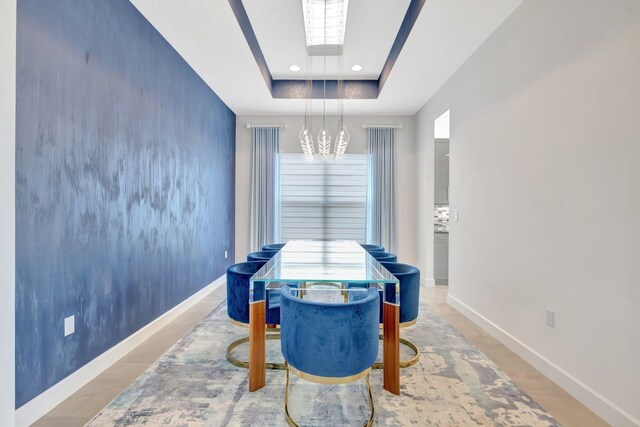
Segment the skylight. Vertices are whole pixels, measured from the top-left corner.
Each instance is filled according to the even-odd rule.
[[[342,53],[342,47],[344,43],[348,4],[348,0],[302,0],[307,47],[310,54],[338,55]],[[326,16],[325,13],[325,3],[326,5]]]

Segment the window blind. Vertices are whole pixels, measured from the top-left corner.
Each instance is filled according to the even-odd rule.
[[[329,160],[325,162],[305,160],[304,154],[280,153],[280,168],[281,232],[282,242],[298,239],[353,240],[363,243],[365,239],[367,184],[367,154],[346,154],[340,161]]]

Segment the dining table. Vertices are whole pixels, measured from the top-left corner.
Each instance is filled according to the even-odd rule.
[[[279,293],[282,286],[287,285],[302,289],[301,295],[312,293],[317,289],[323,292],[333,289],[347,301],[351,292],[361,292],[363,287],[374,287],[380,290],[382,295],[383,359],[383,388],[392,393],[398,395],[400,391],[400,346],[399,330],[400,296],[399,281],[355,241],[337,240],[291,240],[269,260],[250,280],[249,304],[250,310],[249,339],[249,390],[253,392],[265,386],[266,380],[266,315],[270,295]]]

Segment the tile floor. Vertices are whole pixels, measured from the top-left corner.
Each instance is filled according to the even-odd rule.
[[[65,427],[82,426],[114,398],[152,363],[207,315],[216,306],[225,298],[225,287],[219,287],[195,306],[161,330],[36,422],[35,426]],[[531,366],[446,303],[447,287],[438,286],[425,289],[427,300],[432,307],[504,371],[525,391],[564,426],[607,426],[602,420]]]

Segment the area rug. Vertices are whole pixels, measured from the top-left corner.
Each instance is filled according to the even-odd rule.
[[[225,356],[226,347],[230,342],[247,334],[248,330],[231,324],[227,318],[224,302],[160,358],[87,424],[91,426],[287,426],[284,411],[285,371],[267,371],[266,387],[254,393],[248,392],[248,370],[229,365]],[[370,377],[376,409],[374,425],[387,426],[495,426],[555,426],[560,425],[483,354],[469,343],[447,322],[422,300],[418,322],[415,326],[402,330],[401,335],[417,344],[421,352],[420,363],[401,371],[401,396],[393,395],[382,389],[382,370],[374,370]],[[346,385],[317,385],[291,376],[290,403],[292,417],[302,425],[317,426],[362,426],[368,418],[367,389],[363,380]],[[267,341],[267,360],[282,362],[282,356],[279,350],[279,340]],[[233,355],[247,359],[247,344],[237,348]]]

